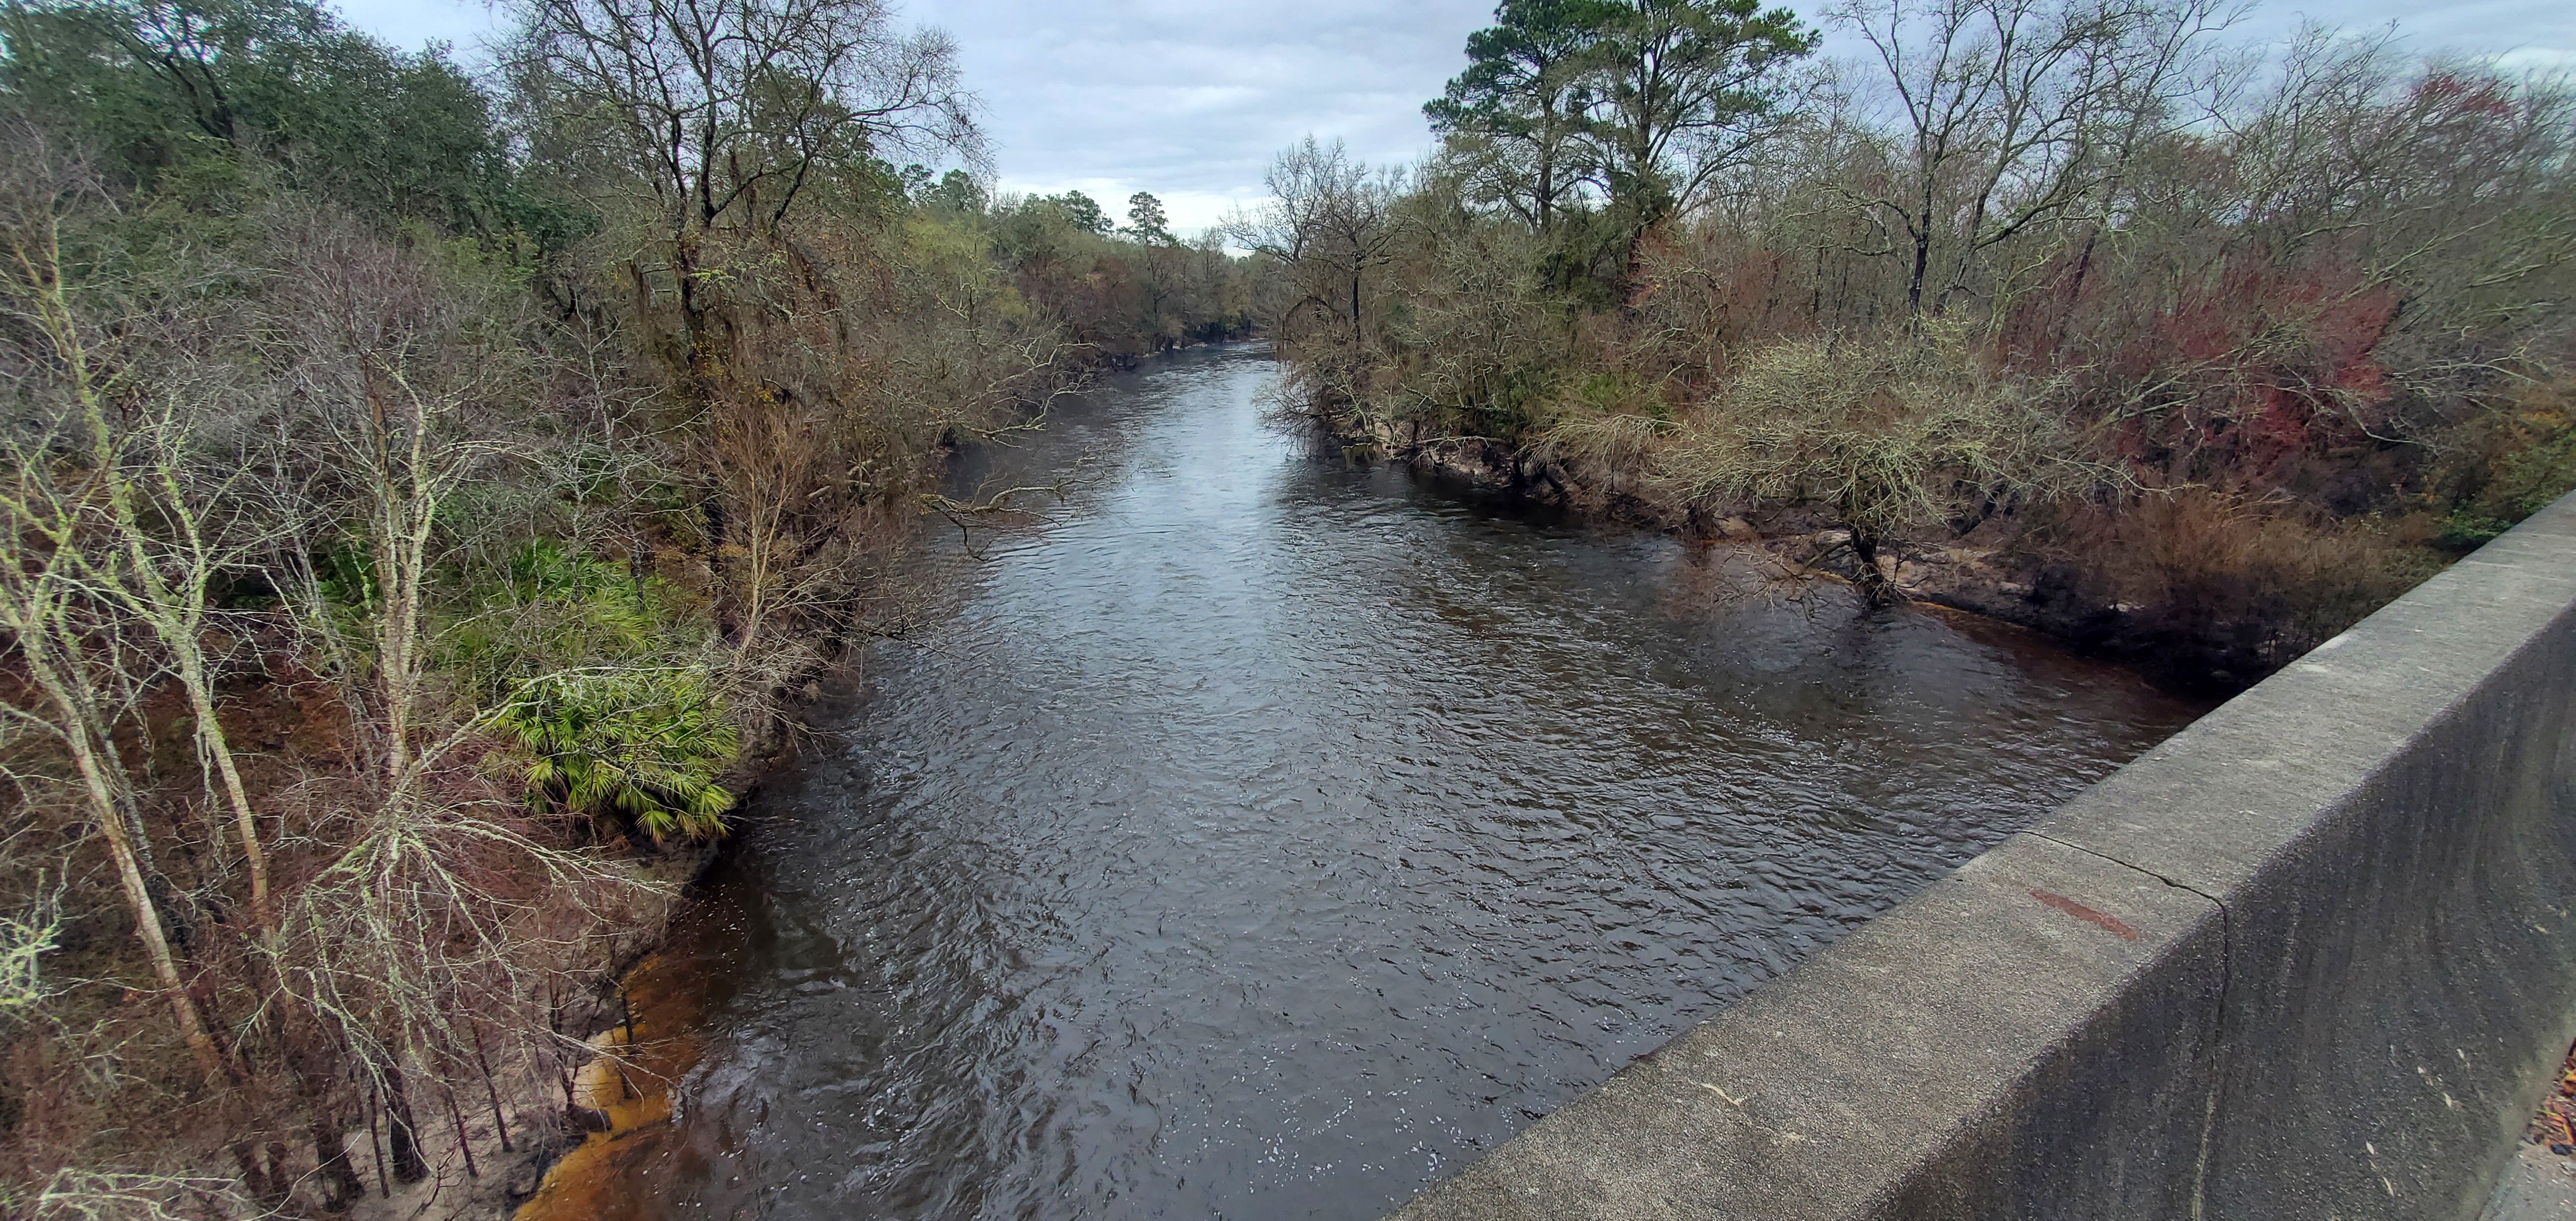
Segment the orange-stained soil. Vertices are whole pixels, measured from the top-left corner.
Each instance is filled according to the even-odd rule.
[[[653,1180],[652,1168],[641,1163],[669,1158],[673,1086],[696,1064],[701,1048],[693,1035],[706,1015],[699,956],[674,946],[645,957],[628,975],[623,986],[633,1015],[631,1043],[628,1025],[614,1027],[591,1040],[603,1053],[580,1071],[575,1084],[575,1102],[607,1114],[609,1129],[593,1133],[549,1168],[536,1194],[516,1212],[516,1221],[641,1221],[634,1185]]]

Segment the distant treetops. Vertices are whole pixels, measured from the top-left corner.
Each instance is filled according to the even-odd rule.
[[[1116,226],[1100,204],[1083,191],[1069,190],[1056,194],[1027,197],[1021,206],[1045,212],[1078,230],[1101,236],[1119,236],[1147,245],[1169,246],[1181,244],[1169,228],[1167,215],[1158,197],[1142,190],[1129,196],[1126,226]],[[953,169],[934,181],[928,168],[912,163],[899,172],[908,194],[921,207],[958,214],[981,214],[996,202],[978,179],[967,170]]]

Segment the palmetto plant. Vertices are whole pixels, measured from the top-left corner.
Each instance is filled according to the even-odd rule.
[[[526,775],[532,805],[591,818],[619,818],[661,843],[671,837],[710,838],[726,831],[722,816],[734,802],[716,780],[717,772],[737,754],[741,742],[704,672],[689,668],[555,674],[526,681],[496,719],[495,726],[531,759]]]

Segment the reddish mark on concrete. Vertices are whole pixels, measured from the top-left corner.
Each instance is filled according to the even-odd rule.
[[[2139,937],[2139,930],[2122,920],[2064,896],[2043,890],[2030,891],[2032,897],[2049,906],[2105,929],[2127,941],[2136,941]]]

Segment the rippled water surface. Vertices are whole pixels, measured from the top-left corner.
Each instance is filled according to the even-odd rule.
[[[1315,457],[1259,420],[1268,360],[1239,351],[1178,357],[1116,382],[961,478],[1081,479],[1055,526],[963,552],[949,540],[922,563],[958,599],[955,618],[916,642],[875,645],[867,692],[751,810],[758,823],[673,955],[700,977],[699,1059],[678,1084],[676,1127],[631,1138],[597,1211],[646,1217],[905,1218],[1372,1218],[2158,741],[2200,710],[2008,629],[1917,610],[1864,616],[1833,590],[1794,600],[1747,594],[1727,551],[1545,518],[1408,476]]]

